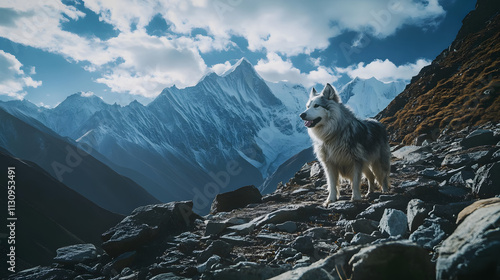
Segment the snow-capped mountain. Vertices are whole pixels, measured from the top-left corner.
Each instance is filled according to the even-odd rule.
[[[305,108],[309,92],[302,86],[283,82],[277,83],[265,82],[246,59],[242,59],[222,75],[207,73],[196,86],[179,89],[174,86],[164,89],[156,99],[146,106],[135,101],[124,107],[104,103],[101,98],[80,93],[72,95],[53,109],[39,109],[25,104],[1,103],[0,107],[17,107],[23,114],[34,118],[61,135],[72,139],[83,145],[88,145],[100,155],[104,155],[109,165],[118,172],[133,179],[161,201],[184,200],[194,200],[196,208],[202,212],[206,210],[217,193],[224,192],[249,184],[259,185],[291,157],[310,147],[310,140],[302,121],[298,116]],[[341,94],[344,102],[362,116],[373,115],[399,91],[397,86],[372,79],[366,80],[356,79],[342,88]]]
[[[357,116],[361,118],[372,117],[374,116],[386,107],[398,94],[402,92],[407,83],[400,81],[385,83],[374,78],[366,79],[362,79],[357,77],[341,88],[339,94],[343,103],[352,109]]]
[[[122,173],[140,184],[158,199],[165,201],[191,199],[200,205],[199,209],[208,208],[215,194],[250,184],[259,185],[283,163],[292,156],[310,145],[310,141],[302,122],[298,116],[307,99],[308,94],[305,88],[284,83],[266,83],[246,59],[242,59],[229,70],[220,76],[214,73],[207,74],[196,86],[180,89],[174,86],[166,89],[146,107],[136,101],[124,107],[104,103],[99,97],[76,94],[70,96],[55,108],[36,112],[31,109],[27,113],[63,136],[67,136],[82,144],[86,144],[120,167]]]

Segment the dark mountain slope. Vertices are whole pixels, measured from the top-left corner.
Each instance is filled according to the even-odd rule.
[[[0,180],[0,186],[3,190],[7,190],[7,173],[8,167],[15,167],[15,216],[18,220],[16,222],[16,250],[18,269],[40,264],[50,264],[57,248],[78,243],[91,243],[100,246],[100,234],[106,229],[120,221],[123,217],[121,215],[115,214],[101,208],[55,179],[34,163],[20,160],[0,151],[0,169],[5,175],[5,180]],[[1,195],[0,199],[1,205],[7,206],[7,195]],[[2,211],[2,221],[6,221],[7,211]],[[6,234],[7,228],[2,228],[2,232]]]
[[[470,125],[479,125],[491,121],[496,122],[500,121],[500,99],[498,98],[500,91],[500,1],[481,0],[477,4],[475,10],[470,12],[463,21],[463,25],[453,43],[434,60],[431,65],[424,67],[405,89],[402,93],[395,98],[376,118],[386,124],[389,132],[391,142],[399,142],[410,143],[417,138],[435,140],[443,130],[459,130]]]

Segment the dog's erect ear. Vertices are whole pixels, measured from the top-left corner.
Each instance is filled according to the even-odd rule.
[[[322,95],[326,98],[330,100],[332,100],[338,103],[340,103],[340,98],[339,96],[333,87],[332,87],[328,82],[322,92]]]
[[[310,99],[311,99],[316,96],[318,95],[317,92],[314,87],[313,87],[310,93],[309,98]]]

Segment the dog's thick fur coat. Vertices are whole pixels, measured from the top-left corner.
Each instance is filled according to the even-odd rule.
[[[372,119],[361,120],[356,117],[353,112],[342,104],[339,96],[331,85],[327,84],[319,95],[313,87],[305,110],[300,116],[305,122],[309,134],[312,139],[315,153],[326,173],[329,194],[324,206],[339,199],[338,182],[340,177],[351,180],[352,186],[352,200],[361,200],[360,188],[362,173],[367,178],[369,186],[369,193],[375,191],[375,179],[384,192],[388,191],[390,170],[390,161],[391,155],[386,131],[383,125],[377,121]]]

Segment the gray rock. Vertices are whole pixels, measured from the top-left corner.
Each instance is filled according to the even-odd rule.
[[[222,222],[219,222],[209,221],[206,226],[205,232],[204,234],[205,236],[216,235],[220,233],[226,229],[227,228],[227,224]]]
[[[481,164],[487,162],[490,157],[490,151],[479,151],[477,152],[457,154],[450,154],[446,155],[441,165],[449,167],[454,168],[465,166],[469,166],[475,163]]]
[[[276,225],[276,228],[281,231],[285,231],[289,233],[293,233],[294,232],[297,230],[297,225],[296,223],[291,221],[289,221],[279,224]]]
[[[431,156],[427,153],[431,151],[428,147],[424,146],[405,146],[393,152],[392,155],[397,158],[401,159],[407,164],[416,164],[421,162],[424,161],[430,157]]]
[[[373,204],[366,209],[364,211],[357,215],[357,218],[364,218],[374,220],[380,220],[382,216],[384,213],[385,209],[390,208],[400,210],[405,210],[408,202],[410,200],[406,199],[399,199],[397,200],[393,200],[385,201],[374,204]]]
[[[448,178],[450,176],[446,173],[448,172],[441,171],[438,171],[433,168],[427,168],[422,171],[418,172],[422,177],[435,180],[443,180]]]
[[[272,223],[276,224],[281,223],[288,221],[295,221],[305,219],[307,219],[311,216],[316,216],[330,211],[313,205],[298,205],[292,205],[287,208],[277,210],[267,214],[258,217],[249,222],[256,225],[256,227],[260,227],[266,224]]]
[[[417,181],[405,181],[401,182],[398,186],[398,188],[407,188],[414,187],[419,185],[421,184]]]
[[[171,272],[167,273],[165,273],[159,274],[149,279],[150,280],[185,280],[190,279],[184,277],[178,276]]]
[[[36,267],[21,271],[15,274],[9,276],[8,280],[39,280],[43,279],[52,280],[73,280],[76,275],[76,273],[70,270],[60,268],[46,267],[37,266]]]
[[[421,224],[423,224],[425,218],[431,210],[432,209],[432,205],[428,204],[423,201],[419,199],[413,199],[408,203],[407,210],[408,227],[410,231],[410,232],[414,232]]]
[[[409,239],[419,245],[426,249],[431,250],[438,244],[447,237],[453,227],[450,221],[438,217],[434,217],[425,219],[423,224],[414,232],[411,234]]]
[[[430,214],[428,215],[433,215],[447,219],[451,221],[452,221],[456,220],[457,216],[463,209],[473,203],[471,202],[473,201],[464,201],[466,202],[461,202],[451,203],[443,205],[434,205],[432,211],[428,213]]]
[[[494,203],[477,209],[466,217],[453,233],[445,240],[439,249],[439,253],[436,266],[437,279],[500,279],[500,272],[497,267],[500,267],[500,258],[497,256],[500,251],[500,203]]]
[[[284,259],[292,257],[294,257],[298,252],[297,250],[293,248],[285,247],[286,248],[281,248],[276,254],[276,259]]]
[[[241,208],[253,203],[261,203],[262,199],[262,196],[260,192],[256,187],[251,185],[252,186],[248,186],[242,187],[236,190],[224,193],[218,194],[215,198],[211,206],[210,213],[227,212],[236,209]]]
[[[435,279],[434,268],[430,260],[428,251],[414,244],[402,241],[404,242],[390,242],[369,246],[362,249],[350,259],[349,263],[352,267],[352,275],[350,279],[354,280],[367,279],[379,280],[396,279]]]
[[[312,237],[308,236],[299,236],[291,243],[291,247],[298,251],[302,253],[308,253],[313,251],[314,249],[313,243],[312,241]]]
[[[349,246],[348,248],[342,249],[333,255],[324,259],[318,261],[306,267],[300,267],[277,276],[270,280],[321,280],[340,279],[347,279],[351,275],[346,275],[349,271],[348,263],[352,256],[361,250],[361,246]]]
[[[463,198],[470,193],[470,189],[465,188],[467,187],[455,186],[444,184],[444,185],[439,187],[438,191],[443,195],[452,199],[458,199]]]
[[[106,232],[102,236],[103,242],[102,247],[109,255],[113,257],[129,251],[133,251],[161,235],[162,236],[173,234],[177,232],[181,232],[193,224],[194,220],[200,217],[192,212],[193,203],[190,201],[185,202],[174,202],[163,204],[150,205],[137,208],[130,215],[126,217],[118,224]]]
[[[252,232],[255,228],[255,223],[249,222],[244,224],[232,226],[228,228],[228,229],[233,231],[241,235],[246,235]]]
[[[303,235],[307,236],[311,236],[314,239],[320,239],[324,238],[328,235],[328,231],[326,228],[320,227],[314,227],[316,228],[311,228],[305,231],[304,231]]]
[[[208,259],[214,255],[217,255],[221,257],[227,257],[230,253],[233,247],[233,246],[228,243],[221,240],[215,240],[203,251],[202,251],[198,257],[198,263],[202,263],[207,261]]]
[[[322,177],[324,173],[324,172],[319,162],[314,162],[316,163],[312,164],[310,171],[310,177]]]
[[[378,239],[379,238],[363,233],[358,233],[354,235],[350,243],[352,244],[350,245],[358,245],[367,244],[372,242]]]
[[[198,272],[201,273],[211,269],[215,264],[220,263],[221,259],[221,257],[217,255],[212,255],[207,261],[202,264],[201,264],[196,267]]]
[[[382,217],[379,224],[379,228],[382,233],[386,233],[392,236],[404,236],[408,230],[407,217],[404,212],[394,209],[385,209]]]
[[[454,174],[448,181],[449,184],[456,186],[466,187],[468,186],[468,182],[474,179],[475,174],[471,171],[465,170],[460,170],[460,171]]]
[[[219,239],[233,245],[238,246],[250,246],[253,244],[252,240],[250,240],[246,237],[240,236],[236,236],[232,234],[228,234],[220,237]]]
[[[378,225],[380,224],[376,221],[371,220],[363,218],[362,218],[355,220],[350,223],[350,229],[352,232],[359,233],[363,233],[370,234],[374,231],[378,230]]]
[[[268,279],[289,270],[292,266],[286,265],[274,267],[264,264],[259,264],[252,262],[240,262],[228,268],[220,269],[207,274],[205,279],[214,280],[232,280],[236,279],[241,280],[257,280]]]
[[[96,248],[93,244],[78,244],[64,247],[57,249],[56,254],[57,254],[53,261],[64,264],[70,264],[83,263],[96,260],[98,256]]]
[[[473,192],[483,198],[492,197],[490,196],[500,195],[500,162],[496,162],[496,163],[484,165],[477,170],[473,185]]]
[[[262,240],[270,242],[281,241],[288,241],[292,239],[290,236],[291,235],[287,235],[276,233],[262,233],[262,232],[257,235],[256,234],[256,238]]]
[[[495,137],[493,131],[489,130],[479,129],[474,131],[465,137],[460,143],[460,145],[467,149],[470,148],[485,145],[494,145],[497,143],[498,139],[499,138]]]
[[[328,210],[329,210],[336,213],[343,214],[349,217],[357,215],[368,207],[368,204],[360,202],[356,202],[343,200],[341,201],[337,201],[329,205]]]
[[[103,274],[108,275],[116,275],[116,274],[121,272],[124,268],[129,266],[130,265],[135,261],[137,256],[137,252],[135,251],[131,251],[133,252],[127,252],[122,254],[118,256],[109,263],[104,266],[103,270]]]

